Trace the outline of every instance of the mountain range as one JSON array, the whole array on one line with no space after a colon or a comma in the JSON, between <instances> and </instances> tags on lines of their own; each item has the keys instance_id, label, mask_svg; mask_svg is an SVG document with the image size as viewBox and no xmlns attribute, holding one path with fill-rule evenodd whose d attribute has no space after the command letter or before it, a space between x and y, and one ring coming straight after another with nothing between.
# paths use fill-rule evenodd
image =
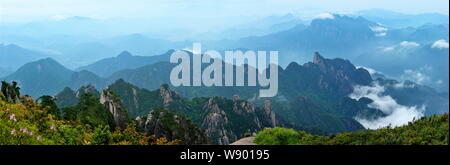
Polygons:
<instances>
[{"instance_id":1,"label":"mountain range","mask_svg":"<svg viewBox=\"0 0 450 165\"><path fill-rule=\"evenodd\" d=\"M448 91L448 21L441 19L449 16L435 14L413 15L407 15L380 10L375 10L352 14L328 14L328 17L317 17L309 22L301 21L291 14L264 18L251 25L239 25L236 29L252 28L260 24L262 29L280 24L288 24L289 26L265 33L250 35L243 35L239 38L223 40L218 39L214 40L200 40L204 49L223 50L278 50L280 57L280 65L285 67L292 62L303 63L309 61L311 52L319 51L331 58L345 58L360 66L373 69L393 79L410 80L416 83L432 87L442 92ZM14 59L14 63L9 63L0 67L2 77L9 74L26 63L46 57L51 57L59 61L66 67L79 71L85 69L104 77L122 69L134 69L142 64L130 65L104 73L90 67L100 60L109 59L125 50L134 55L145 56L164 54L168 50L190 48L192 41L170 41L149 36L139 33L133 33L99 39L94 39L87 37L81 40L66 36L60 35L64 40L60 42L55 38L49 38L50 41L39 39L27 39L27 37L18 37L10 40L8 36L4 37L6 43L18 43L24 50L34 52L38 58ZM415 26L397 26L392 24L379 22L373 15L386 15L382 18L393 20L406 20ZM96 20L75 18L57 23L60 24L75 22L84 23L95 22ZM0 55L11 59L15 53L4 48ZM44 45L24 42L18 39L43 41ZM9 35L16 34L7 30ZM422 78L414 75L426 75ZM422 19L412 19L418 17Z\"/></svg>"},{"instance_id":2,"label":"mountain range","mask_svg":"<svg viewBox=\"0 0 450 165\"><path fill-rule=\"evenodd\" d=\"M316 53L312 62L301 65L292 63L284 69L279 67L279 81L280 85L278 94L275 98L265 99L257 97L258 88L228 87L172 87L178 94L174 96L196 100L196 98L209 97L222 97L231 99L238 95L240 99L247 100L256 106L264 107L265 102L269 100L274 113L295 125L315 127L325 132L337 132L358 130L364 128L355 120L355 116L367 118L379 118L390 114L370 106L373 101L368 98L355 100L349 97L354 91L354 86L371 86L375 83L382 84L386 89L385 94L396 99L399 104L406 106L415 106L426 105L425 114L429 115L439 113L444 113L448 111L448 94L437 92L431 88L410 82L402 88L398 87L402 82L386 79L372 79L371 75L367 70L356 67L347 60L339 59L327 59ZM52 59L48 58L27 64L14 73L4 79L8 81L17 81L23 92L35 97L43 95L54 95L59 92L57 96L61 106L69 106L76 103L78 97L87 91L97 91L91 89L110 89L122 97L124 105L132 117L143 115L147 114L151 108L164 107L163 99L157 99L161 92L152 90L160 88L164 84L171 84L168 76L175 65L165 61L158 62L133 69L127 69L117 72L106 78L102 78L91 72L87 71L74 72L65 68ZM185 115L200 123L192 114L185 113ZM177 107L171 107L171 109L188 109ZM69 88L75 89L82 88L76 92ZM422 99L413 96L423 96Z\"/></svg>"}]
</instances>

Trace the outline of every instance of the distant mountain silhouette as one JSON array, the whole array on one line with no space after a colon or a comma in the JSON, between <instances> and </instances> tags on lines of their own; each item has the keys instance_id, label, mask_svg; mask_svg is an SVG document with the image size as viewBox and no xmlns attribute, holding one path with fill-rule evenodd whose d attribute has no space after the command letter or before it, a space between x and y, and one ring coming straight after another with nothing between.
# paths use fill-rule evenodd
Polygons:
<instances>
[{"instance_id":1,"label":"distant mountain silhouette","mask_svg":"<svg viewBox=\"0 0 450 165\"><path fill-rule=\"evenodd\" d=\"M116 57L106 58L89 65L81 67L75 70L87 70L92 72L102 77L107 77L114 73L115 72L122 70L129 69L135 69L141 67L145 65L152 64L158 62L165 61L169 61L170 55L172 54L173 50L171 50L161 55L149 56L134 56L127 51L125 51L121 53Z\"/></svg>"}]
</instances>

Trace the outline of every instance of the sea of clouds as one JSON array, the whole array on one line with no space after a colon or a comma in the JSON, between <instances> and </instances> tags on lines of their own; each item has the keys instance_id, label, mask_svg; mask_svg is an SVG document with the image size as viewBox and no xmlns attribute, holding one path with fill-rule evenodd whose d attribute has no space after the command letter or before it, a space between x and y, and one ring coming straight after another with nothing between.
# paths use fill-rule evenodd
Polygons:
<instances>
[{"instance_id":1,"label":"sea of clouds","mask_svg":"<svg viewBox=\"0 0 450 165\"><path fill-rule=\"evenodd\" d=\"M414 120L419 119L424 116L425 106L423 105L419 106L410 106L400 105L395 99L388 95L384 95L385 87L375 83L370 86L355 86L353 92L348 96L354 99L358 100L361 98L365 97L374 101L368 105L370 108L374 108L379 110L383 112L387 116L370 119L365 118L357 116L354 118L366 128L369 129L376 129L385 127L389 126L394 127L405 125Z\"/></svg>"}]
</instances>

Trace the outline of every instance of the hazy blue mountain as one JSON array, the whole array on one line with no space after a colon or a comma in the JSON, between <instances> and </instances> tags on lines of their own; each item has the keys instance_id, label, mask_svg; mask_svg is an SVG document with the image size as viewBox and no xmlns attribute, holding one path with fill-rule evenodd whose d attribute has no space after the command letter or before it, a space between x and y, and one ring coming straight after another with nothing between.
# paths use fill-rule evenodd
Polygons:
<instances>
[{"instance_id":1,"label":"hazy blue mountain","mask_svg":"<svg viewBox=\"0 0 450 165\"><path fill-rule=\"evenodd\" d=\"M105 39L99 42L115 50L126 50L134 54L144 56L154 55L158 54L162 54L172 49L182 49L192 43L188 42L175 42L162 39L152 38L142 34L136 33L137 34L124 35L116 37Z\"/></svg>"},{"instance_id":2,"label":"hazy blue mountain","mask_svg":"<svg viewBox=\"0 0 450 165\"><path fill-rule=\"evenodd\" d=\"M209 48L223 50L245 49L254 50L267 50L265 51L276 50L279 52L279 58L281 66L285 66L293 61L302 63L308 61L308 57L311 52L318 51L327 54L331 57L339 57L339 55L348 54L352 51L353 55L359 49L368 47L379 38L376 34L370 27L380 26L375 23L369 21L361 17L356 18L339 15L333 15L334 19L316 19L312 20L309 26L305 27L304 25L300 24L290 29L283 31L262 36L256 36L243 38L236 41L218 42L204 44ZM344 58L348 58L346 55Z\"/></svg>"},{"instance_id":3,"label":"hazy blue mountain","mask_svg":"<svg viewBox=\"0 0 450 165\"><path fill-rule=\"evenodd\" d=\"M162 61L169 61L170 55L172 54L173 50L171 50L161 55L149 56L134 56L127 51L125 51L121 53L116 57L106 58L89 65L81 67L75 70L87 70L92 72L102 77L106 77L109 76L115 72L126 69L135 69L143 66L149 64L151 64Z\"/></svg>"},{"instance_id":4,"label":"hazy blue mountain","mask_svg":"<svg viewBox=\"0 0 450 165\"><path fill-rule=\"evenodd\" d=\"M70 77L74 72L66 68L54 60L50 58L39 60L34 62L28 63L21 67L15 72L8 76L1 79L8 81L16 81L20 87L23 93L27 94L34 97L38 97L44 95L52 95L61 90L65 87L65 83L70 79Z\"/></svg>"},{"instance_id":5,"label":"hazy blue mountain","mask_svg":"<svg viewBox=\"0 0 450 165\"><path fill-rule=\"evenodd\" d=\"M450 18L446 15L434 13L414 14L404 14L392 11L381 9L373 9L369 10L365 10L355 13L364 17L372 21L389 26L394 27L400 28L407 27L417 27L422 26L426 24L448 24Z\"/></svg>"},{"instance_id":6,"label":"hazy blue mountain","mask_svg":"<svg viewBox=\"0 0 450 165\"><path fill-rule=\"evenodd\" d=\"M21 67L15 72L7 76L0 79L0 80L11 81L16 81L21 88L22 91L28 95L35 97L38 97L44 95L53 95L60 91L65 87L70 87L75 89L91 84L101 88L107 87L106 80L102 78L91 72L83 70L79 72L75 72L65 67L56 61L50 58L47 58L28 63Z\"/></svg>"},{"instance_id":7,"label":"hazy blue mountain","mask_svg":"<svg viewBox=\"0 0 450 165\"><path fill-rule=\"evenodd\" d=\"M35 51L23 48L18 46L18 45L13 44L3 45L5 44L0 44L0 65L3 70L7 70L12 71L17 69L23 65L29 62L31 62L41 58L50 57L50 55Z\"/></svg>"},{"instance_id":8,"label":"hazy blue mountain","mask_svg":"<svg viewBox=\"0 0 450 165\"><path fill-rule=\"evenodd\" d=\"M0 66L0 77L3 77L8 75L14 71L8 70L10 69L2 68Z\"/></svg>"},{"instance_id":9,"label":"hazy blue mountain","mask_svg":"<svg viewBox=\"0 0 450 165\"><path fill-rule=\"evenodd\" d=\"M244 50L278 50L280 65L285 66L292 62L303 63L309 61L309 56L310 52L318 51L326 55L331 58L345 58L350 60L357 65L369 67L396 79L401 79L406 76L404 72L408 70L415 70L432 66L433 73L421 73L429 76L429 82L418 82L438 89L443 92L448 91L448 47L439 48L433 47L434 43L439 41L448 44L448 24L427 24L416 28L412 27L408 28L393 28L370 21L362 17L358 17L339 15L335 14L332 18L324 19L314 19L306 28L302 25L291 29L263 36L246 37L236 41L223 41L206 43L204 47L211 49L228 50L233 50L237 49Z\"/></svg>"},{"instance_id":10,"label":"hazy blue mountain","mask_svg":"<svg viewBox=\"0 0 450 165\"><path fill-rule=\"evenodd\" d=\"M274 15L266 17L243 24L235 26L222 32L216 36L216 41L217 38L224 39L236 39L253 36L260 36L278 32L290 29L296 26L302 25L307 23L299 19L292 14L287 14L285 15Z\"/></svg>"},{"instance_id":11,"label":"hazy blue mountain","mask_svg":"<svg viewBox=\"0 0 450 165\"><path fill-rule=\"evenodd\" d=\"M81 71L72 73L72 74L69 81L68 80L67 86L71 87L75 89L85 86L92 85L100 89L102 89L106 87L107 86L106 81L106 80L93 73L89 71L83 70Z\"/></svg>"}]
</instances>

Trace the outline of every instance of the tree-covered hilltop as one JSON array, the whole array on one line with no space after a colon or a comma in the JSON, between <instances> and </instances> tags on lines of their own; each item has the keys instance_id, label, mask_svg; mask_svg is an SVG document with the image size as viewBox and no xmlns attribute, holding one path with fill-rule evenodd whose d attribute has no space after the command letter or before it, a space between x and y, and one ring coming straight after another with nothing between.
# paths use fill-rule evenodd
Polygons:
<instances>
[{"instance_id":1,"label":"tree-covered hilltop","mask_svg":"<svg viewBox=\"0 0 450 165\"><path fill-rule=\"evenodd\" d=\"M376 130L371 130L347 133L341 133L330 136L320 136L308 134L304 132L299 132L291 129L279 128L267 129L259 132L254 141L256 143L262 145L449 145L449 114L444 114L442 115L436 115L428 117L424 117L419 120L411 122L407 125L394 128L389 127Z\"/></svg>"}]
</instances>

